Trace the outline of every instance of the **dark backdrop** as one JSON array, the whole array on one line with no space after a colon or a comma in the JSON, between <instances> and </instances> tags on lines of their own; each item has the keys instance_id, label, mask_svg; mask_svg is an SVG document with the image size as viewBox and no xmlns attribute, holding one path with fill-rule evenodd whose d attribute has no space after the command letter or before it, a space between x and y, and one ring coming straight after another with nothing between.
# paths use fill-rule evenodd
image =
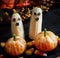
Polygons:
<instances>
[{"instance_id":1,"label":"dark backdrop","mask_svg":"<svg viewBox=\"0 0 60 58\"><path fill-rule=\"evenodd\" d=\"M43 19L42 30L45 28L47 28L47 30L49 30L53 32L60 37L60 9L59 4L60 6L59 2L57 5L58 0L54 0L57 1L54 3L57 3L53 6L55 7L52 7L50 11L46 13L44 11L43 15ZM0 42L4 42L8 40L12 35L11 34L11 26L10 22L8 23L0 23ZM37 55L28 56L24 54L20 56L24 56L24 58L57 58L55 57L60 56L60 46L58 45L56 49L52 51L46 53L49 55L47 57L35 56ZM30 19L29 19L23 22L24 26L25 36L25 40L28 41L29 41L29 39L28 35L29 31L28 32L29 28ZM14 57L7 55L7 54L4 49L5 48L1 48L0 46L0 54L3 54L4 56L4 58L10 58L8 57L12 58ZM15 56L14 58L16 58ZM0 13L1 13L1 12L0 11ZM2 13L2 15L3 15L3 14Z\"/></svg>"}]
</instances>

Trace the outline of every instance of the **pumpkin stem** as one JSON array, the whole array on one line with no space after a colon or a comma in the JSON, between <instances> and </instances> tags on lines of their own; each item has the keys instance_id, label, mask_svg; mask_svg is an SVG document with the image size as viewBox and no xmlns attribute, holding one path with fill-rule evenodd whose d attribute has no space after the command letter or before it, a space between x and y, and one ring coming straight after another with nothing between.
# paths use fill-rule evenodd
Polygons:
<instances>
[{"instance_id":1,"label":"pumpkin stem","mask_svg":"<svg viewBox=\"0 0 60 58\"><path fill-rule=\"evenodd\" d=\"M46 33L47 29L45 27L44 32L44 36L46 36Z\"/></svg>"},{"instance_id":2,"label":"pumpkin stem","mask_svg":"<svg viewBox=\"0 0 60 58\"><path fill-rule=\"evenodd\" d=\"M13 39L16 40L16 36L17 35L13 34Z\"/></svg>"}]
</instances>

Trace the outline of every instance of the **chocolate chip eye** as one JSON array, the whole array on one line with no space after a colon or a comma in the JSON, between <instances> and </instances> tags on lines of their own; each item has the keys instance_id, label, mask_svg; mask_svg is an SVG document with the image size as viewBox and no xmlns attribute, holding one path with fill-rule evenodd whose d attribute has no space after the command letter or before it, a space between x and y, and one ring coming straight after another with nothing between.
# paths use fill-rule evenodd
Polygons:
<instances>
[{"instance_id":1,"label":"chocolate chip eye","mask_svg":"<svg viewBox=\"0 0 60 58\"><path fill-rule=\"evenodd\" d=\"M36 15L36 13L33 14Z\"/></svg>"},{"instance_id":2,"label":"chocolate chip eye","mask_svg":"<svg viewBox=\"0 0 60 58\"><path fill-rule=\"evenodd\" d=\"M13 18L13 22L17 21L15 20L17 19Z\"/></svg>"},{"instance_id":3,"label":"chocolate chip eye","mask_svg":"<svg viewBox=\"0 0 60 58\"><path fill-rule=\"evenodd\" d=\"M40 15L40 13L37 14Z\"/></svg>"},{"instance_id":4,"label":"chocolate chip eye","mask_svg":"<svg viewBox=\"0 0 60 58\"><path fill-rule=\"evenodd\" d=\"M17 19L20 20L20 18Z\"/></svg>"}]
</instances>

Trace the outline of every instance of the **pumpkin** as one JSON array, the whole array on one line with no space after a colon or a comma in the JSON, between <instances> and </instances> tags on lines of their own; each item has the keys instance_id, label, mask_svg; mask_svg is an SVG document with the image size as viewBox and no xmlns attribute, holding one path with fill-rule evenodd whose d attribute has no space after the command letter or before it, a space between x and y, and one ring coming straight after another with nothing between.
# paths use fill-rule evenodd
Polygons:
<instances>
[{"instance_id":1,"label":"pumpkin","mask_svg":"<svg viewBox=\"0 0 60 58\"><path fill-rule=\"evenodd\" d=\"M5 49L8 54L13 56L17 56L20 55L25 51L26 47L26 41L22 38L19 37L21 36L15 36L13 37L8 39L8 40L5 45Z\"/></svg>"},{"instance_id":2,"label":"pumpkin","mask_svg":"<svg viewBox=\"0 0 60 58\"><path fill-rule=\"evenodd\" d=\"M34 42L35 40L35 45L38 50L41 51L45 51L43 52L50 51L56 48L57 46L58 40L57 42L56 36L53 32L49 31L48 32L45 28L45 30L36 35L35 39Z\"/></svg>"}]
</instances>

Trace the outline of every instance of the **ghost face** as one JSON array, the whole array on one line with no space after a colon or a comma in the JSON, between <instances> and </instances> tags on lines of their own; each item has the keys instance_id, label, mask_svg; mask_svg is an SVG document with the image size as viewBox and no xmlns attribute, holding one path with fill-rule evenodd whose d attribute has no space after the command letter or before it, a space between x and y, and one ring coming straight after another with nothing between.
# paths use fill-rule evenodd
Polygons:
<instances>
[{"instance_id":1,"label":"ghost face","mask_svg":"<svg viewBox=\"0 0 60 58\"><path fill-rule=\"evenodd\" d=\"M22 20L19 14L17 13L16 13L12 15L12 22L15 26L19 26L21 21L22 21Z\"/></svg>"},{"instance_id":2,"label":"ghost face","mask_svg":"<svg viewBox=\"0 0 60 58\"><path fill-rule=\"evenodd\" d=\"M12 16L11 23L11 30L12 34L16 34L16 36L21 36L19 37L24 38L24 33L23 26L22 19L18 13L14 13Z\"/></svg>"},{"instance_id":3,"label":"ghost face","mask_svg":"<svg viewBox=\"0 0 60 58\"><path fill-rule=\"evenodd\" d=\"M16 18L13 18L13 22L14 22L16 26L19 26L19 22L17 22L16 21ZM19 21L20 21L20 18L17 19Z\"/></svg>"},{"instance_id":4,"label":"ghost face","mask_svg":"<svg viewBox=\"0 0 60 58\"><path fill-rule=\"evenodd\" d=\"M41 17L42 15L42 10L40 8L36 7L32 10L32 15L37 22Z\"/></svg>"}]
</instances>

